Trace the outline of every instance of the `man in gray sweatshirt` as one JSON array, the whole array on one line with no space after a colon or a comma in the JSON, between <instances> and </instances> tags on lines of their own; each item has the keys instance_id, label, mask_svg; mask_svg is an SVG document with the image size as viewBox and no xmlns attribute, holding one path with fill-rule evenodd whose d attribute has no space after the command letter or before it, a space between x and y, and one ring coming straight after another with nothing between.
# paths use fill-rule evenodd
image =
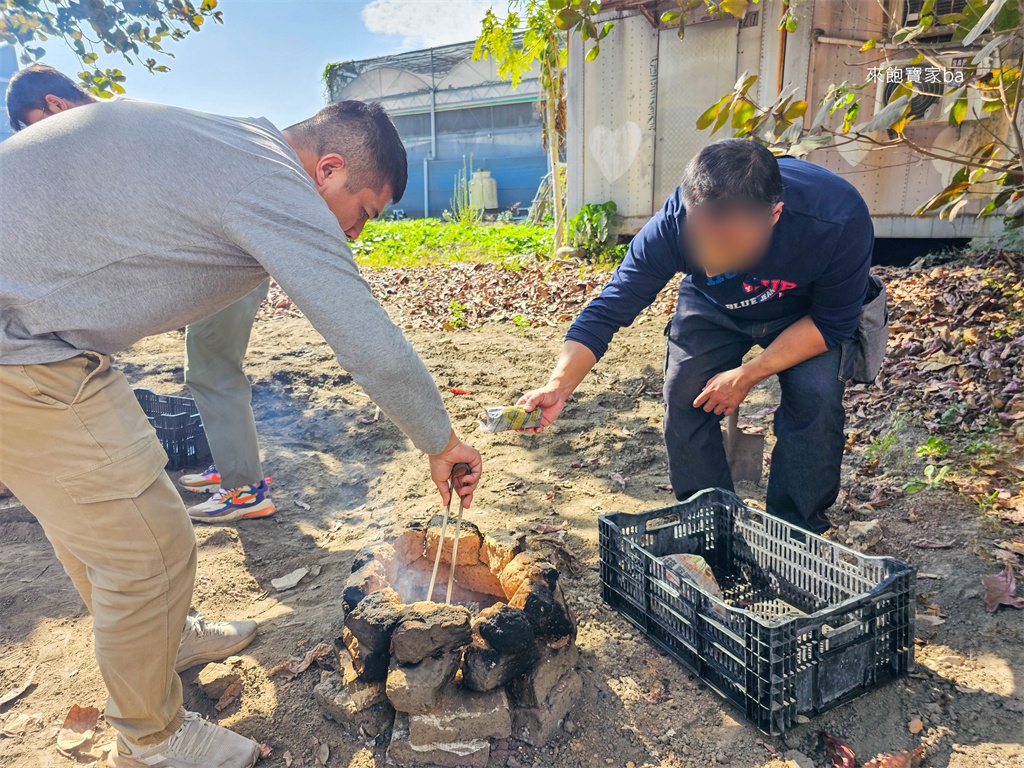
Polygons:
<instances>
[{"instance_id":1,"label":"man in gray sweatshirt","mask_svg":"<svg viewBox=\"0 0 1024 768\"><path fill-rule=\"evenodd\" d=\"M436 386L425 367L359 275L341 228L374 216L405 191L406 162L391 163L401 142L380 106L341 101L281 133L265 120L230 118L130 100L63 111L0 144L0 197L5 203L5 224L0 230L0 478L35 515L93 615L96 656L110 695L105 717L117 730L120 765L177 768L237 768L255 763L258 746L185 710L174 663L192 592L196 560L195 535L180 498L164 472L165 455L124 377L109 358L145 336L178 328L213 314L250 293L272 273L333 349L340 363L429 459L430 474L446 502L452 466L465 461L472 467L458 490L468 507L481 473L480 455L455 435ZM371 150L356 161L344 150L355 134Z\"/></svg>"}]
</instances>

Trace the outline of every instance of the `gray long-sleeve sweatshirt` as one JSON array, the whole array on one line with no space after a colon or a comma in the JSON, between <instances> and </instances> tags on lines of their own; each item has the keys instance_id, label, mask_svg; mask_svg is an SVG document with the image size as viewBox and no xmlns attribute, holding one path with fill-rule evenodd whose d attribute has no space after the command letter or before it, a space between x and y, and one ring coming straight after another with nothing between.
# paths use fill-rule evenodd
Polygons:
<instances>
[{"instance_id":1,"label":"gray long-sleeve sweatshirt","mask_svg":"<svg viewBox=\"0 0 1024 768\"><path fill-rule=\"evenodd\" d=\"M82 106L48 118L0 144L0 364L41 364L69 358L86 349L112 355L143 337L178 328L212 314L247 294L271 273L329 343L341 364L421 451L437 453L445 447L452 429L437 387L420 358L374 297L359 273L343 232L281 133L266 120L231 118L133 100Z\"/></svg>"}]
</instances>

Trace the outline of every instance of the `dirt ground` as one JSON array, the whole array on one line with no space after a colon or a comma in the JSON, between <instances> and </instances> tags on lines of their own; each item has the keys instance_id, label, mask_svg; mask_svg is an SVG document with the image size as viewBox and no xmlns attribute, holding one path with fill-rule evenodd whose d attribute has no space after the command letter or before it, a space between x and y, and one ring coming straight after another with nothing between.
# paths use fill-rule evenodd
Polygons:
<instances>
[{"instance_id":1,"label":"dirt ground","mask_svg":"<svg viewBox=\"0 0 1024 768\"><path fill-rule=\"evenodd\" d=\"M908 559L930 577L917 582L936 624L917 622L917 669L909 676L798 727L784 738L766 738L690 673L601 603L598 577L597 518L602 512L646 510L671 503L661 435L663 315L647 315L621 335L555 427L542 436L478 434L474 420L480 406L511 403L525 389L544 382L566 324L522 330L509 323L471 331L408 331L445 395L458 429L483 451L486 472L470 518L482 528L529 530L539 523L568 525L567 543L578 559L578 574L563 568L565 593L579 620L585 693L558 735L546 748L534 749L512 742L492 752L492 766L613 766L783 766L771 753L789 754L800 767L828 765L817 734L821 728L848 741L862 760L927 744L926 767L1024 766L1024 613L1006 607L993 615L984 610L980 577L1002 568L987 554L1006 533L955 492L931 490L866 507L881 522L883 538L870 552ZM186 705L273 748L262 766L315 765L315 752L329 744L329 766L384 766L386 743L322 718L311 693L320 676L315 665L291 682L265 674L270 667L341 634L341 588L355 553L389 525L426 517L440 508L423 460L388 419L365 425L375 410L304 318L285 316L257 324L248 358L264 461L279 512L272 518L198 529L199 567L193 607L211 619L257 618L261 635L241 656L245 687L239 702L218 713L195 685L197 668L185 673ZM0 711L0 726L21 714L40 715L24 736L0 737L0 765L16 768L72 765L55 747L55 732L72 704L102 706L106 695L91 652L90 620L37 524L15 501L4 499L0 517L0 693L15 688L37 664L34 687ZM119 359L133 383L165 393L183 393L181 332L145 340ZM856 470L863 462L866 438L854 440L834 521L840 528L866 514L855 498L866 486ZM899 444L892 446L873 480L896 488L909 469L918 437L910 424ZM293 591L277 593L269 582L301 566L321 568ZM770 383L754 393L748 412L769 406L776 395ZM740 495L763 500L764 486L747 485ZM945 549L916 548L921 539L954 543ZM924 728L917 736L909 731L916 718ZM467 388L469 395L449 395L449 388Z\"/></svg>"}]
</instances>

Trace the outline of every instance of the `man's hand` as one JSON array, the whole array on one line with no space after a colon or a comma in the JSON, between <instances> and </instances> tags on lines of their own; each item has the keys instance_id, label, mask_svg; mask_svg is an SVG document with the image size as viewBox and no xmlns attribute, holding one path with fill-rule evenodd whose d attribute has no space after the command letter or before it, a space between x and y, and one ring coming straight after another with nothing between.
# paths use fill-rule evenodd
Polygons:
<instances>
[{"instance_id":1,"label":"man's hand","mask_svg":"<svg viewBox=\"0 0 1024 768\"><path fill-rule=\"evenodd\" d=\"M476 449L462 441L453 430L446 448L440 453L429 456L430 476L437 486L444 504L448 505L450 496L449 483L453 467L460 462L470 465L470 472L456 481L456 493L461 497L463 506L468 509L482 473L482 457Z\"/></svg>"},{"instance_id":2,"label":"man's hand","mask_svg":"<svg viewBox=\"0 0 1024 768\"><path fill-rule=\"evenodd\" d=\"M558 386L550 383L544 387L530 391L520 398L517 404L530 413L538 407L542 410L542 418L540 427L518 430L533 433L539 433L556 420L564 408L566 397Z\"/></svg>"},{"instance_id":3,"label":"man's hand","mask_svg":"<svg viewBox=\"0 0 1024 768\"><path fill-rule=\"evenodd\" d=\"M709 381L693 403L694 407L701 408L706 412L721 415L730 415L738 408L756 382L742 366L718 374Z\"/></svg>"}]
</instances>

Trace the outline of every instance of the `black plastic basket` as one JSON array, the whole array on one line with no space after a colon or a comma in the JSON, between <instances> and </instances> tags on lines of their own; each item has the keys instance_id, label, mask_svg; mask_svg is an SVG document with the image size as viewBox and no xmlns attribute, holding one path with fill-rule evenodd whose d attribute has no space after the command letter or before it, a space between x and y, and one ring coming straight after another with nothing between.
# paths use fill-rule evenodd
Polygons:
<instances>
[{"instance_id":1,"label":"black plastic basket","mask_svg":"<svg viewBox=\"0 0 1024 768\"><path fill-rule=\"evenodd\" d=\"M133 392L147 416L168 456L167 469L174 470L207 463L211 458L211 452L198 410L192 398L158 394L144 388L136 388Z\"/></svg>"},{"instance_id":2,"label":"black plastic basket","mask_svg":"<svg viewBox=\"0 0 1024 768\"><path fill-rule=\"evenodd\" d=\"M911 671L914 661L915 567L892 558L866 556L798 528L765 513L748 508L732 493L710 488L672 506L640 514L614 513L599 517L600 567L603 599L732 704L765 733L778 736L794 726L798 714L815 716ZM680 553L701 555L712 568L721 588L721 600L671 573L659 558Z\"/></svg>"}]
</instances>

